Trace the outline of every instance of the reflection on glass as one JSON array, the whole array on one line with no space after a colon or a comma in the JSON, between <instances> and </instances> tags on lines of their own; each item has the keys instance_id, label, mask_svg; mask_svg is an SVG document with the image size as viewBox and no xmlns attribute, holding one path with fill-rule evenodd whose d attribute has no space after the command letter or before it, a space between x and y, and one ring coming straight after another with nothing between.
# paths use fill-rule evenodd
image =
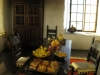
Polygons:
<instances>
[{"instance_id":1,"label":"reflection on glass","mask_svg":"<svg viewBox=\"0 0 100 75\"><path fill-rule=\"evenodd\" d=\"M96 16L95 14L91 14L90 18L90 22L95 22Z\"/></svg>"},{"instance_id":2,"label":"reflection on glass","mask_svg":"<svg viewBox=\"0 0 100 75\"><path fill-rule=\"evenodd\" d=\"M82 30L82 22L77 22L77 28L75 29Z\"/></svg>"},{"instance_id":3,"label":"reflection on glass","mask_svg":"<svg viewBox=\"0 0 100 75\"><path fill-rule=\"evenodd\" d=\"M77 0L72 0L72 4L77 4Z\"/></svg>"},{"instance_id":4,"label":"reflection on glass","mask_svg":"<svg viewBox=\"0 0 100 75\"><path fill-rule=\"evenodd\" d=\"M76 22L71 22L71 27L73 24L73 27L76 27Z\"/></svg>"},{"instance_id":5,"label":"reflection on glass","mask_svg":"<svg viewBox=\"0 0 100 75\"><path fill-rule=\"evenodd\" d=\"M83 4L83 0L78 0L78 4Z\"/></svg>"},{"instance_id":6,"label":"reflection on glass","mask_svg":"<svg viewBox=\"0 0 100 75\"><path fill-rule=\"evenodd\" d=\"M91 13L96 13L96 6L91 6Z\"/></svg>"},{"instance_id":7,"label":"reflection on glass","mask_svg":"<svg viewBox=\"0 0 100 75\"><path fill-rule=\"evenodd\" d=\"M83 14L77 14L77 21L82 21L82 18Z\"/></svg>"},{"instance_id":8,"label":"reflection on glass","mask_svg":"<svg viewBox=\"0 0 100 75\"><path fill-rule=\"evenodd\" d=\"M91 0L91 4L93 5L97 5L97 0Z\"/></svg>"},{"instance_id":9,"label":"reflection on glass","mask_svg":"<svg viewBox=\"0 0 100 75\"><path fill-rule=\"evenodd\" d=\"M76 13L72 13L71 16L71 21L76 21Z\"/></svg>"},{"instance_id":10,"label":"reflection on glass","mask_svg":"<svg viewBox=\"0 0 100 75\"><path fill-rule=\"evenodd\" d=\"M90 31L94 31L95 29L95 23L90 23Z\"/></svg>"},{"instance_id":11,"label":"reflection on glass","mask_svg":"<svg viewBox=\"0 0 100 75\"><path fill-rule=\"evenodd\" d=\"M83 5L78 5L78 12L81 12L82 14L83 10Z\"/></svg>"},{"instance_id":12,"label":"reflection on glass","mask_svg":"<svg viewBox=\"0 0 100 75\"><path fill-rule=\"evenodd\" d=\"M86 5L86 13L90 13L90 5Z\"/></svg>"},{"instance_id":13,"label":"reflection on glass","mask_svg":"<svg viewBox=\"0 0 100 75\"><path fill-rule=\"evenodd\" d=\"M77 5L72 5L72 12L77 12Z\"/></svg>"},{"instance_id":14,"label":"reflection on glass","mask_svg":"<svg viewBox=\"0 0 100 75\"><path fill-rule=\"evenodd\" d=\"M89 31L89 26L90 28L89 23L85 23L84 28L85 31Z\"/></svg>"},{"instance_id":15,"label":"reflection on glass","mask_svg":"<svg viewBox=\"0 0 100 75\"><path fill-rule=\"evenodd\" d=\"M86 0L86 4L91 4L91 0Z\"/></svg>"},{"instance_id":16,"label":"reflection on glass","mask_svg":"<svg viewBox=\"0 0 100 75\"><path fill-rule=\"evenodd\" d=\"M86 14L85 17L85 22L89 22L90 20L90 14Z\"/></svg>"}]
</instances>

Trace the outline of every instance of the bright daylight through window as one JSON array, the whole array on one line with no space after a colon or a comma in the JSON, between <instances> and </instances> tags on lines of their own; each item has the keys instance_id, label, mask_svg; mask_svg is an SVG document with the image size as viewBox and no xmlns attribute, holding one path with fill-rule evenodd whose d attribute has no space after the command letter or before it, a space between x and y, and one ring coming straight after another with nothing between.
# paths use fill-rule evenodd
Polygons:
<instances>
[{"instance_id":1,"label":"bright daylight through window","mask_svg":"<svg viewBox=\"0 0 100 75\"><path fill-rule=\"evenodd\" d=\"M68 5L64 8L68 7L66 8L70 8L65 10L66 14L67 13L66 17L67 16L66 20L68 21L66 21L67 27L67 29L71 27L72 27L72 24L75 28L76 26L77 31L80 32L96 32L97 23L98 19L98 2L99 4L98 0L68 0L67 2L65 1L67 4ZM68 17L70 19L67 19ZM64 18L65 20L65 15Z\"/></svg>"}]
</instances>

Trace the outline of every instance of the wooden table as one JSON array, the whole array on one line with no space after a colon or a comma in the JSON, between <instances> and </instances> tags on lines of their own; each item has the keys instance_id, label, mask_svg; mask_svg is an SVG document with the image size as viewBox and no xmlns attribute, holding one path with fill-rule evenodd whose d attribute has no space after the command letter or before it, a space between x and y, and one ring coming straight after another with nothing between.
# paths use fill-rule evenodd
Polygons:
<instances>
[{"instance_id":1,"label":"wooden table","mask_svg":"<svg viewBox=\"0 0 100 75\"><path fill-rule=\"evenodd\" d=\"M65 44L62 44L61 47L60 51L62 51L66 53L67 55L67 56L64 60L63 62L62 60L63 66L66 70L68 73L68 70L70 62L71 49L72 41L70 40L66 40ZM47 47L51 44L47 41L49 40L44 40L42 46L45 46ZM56 60L56 58L54 58L54 52L52 52L52 53L48 59L51 60Z\"/></svg>"},{"instance_id":2,"label":"wooden table","mask_svg":"<svg viewBox=\"0 0 100 75\"><path fill-rule=\"evenodd\" d=\"M63 62L62 60L59 62L62 62L62 66L65 68L60 67L62 68L60 69L58 74L56 75L67 75L65 74L63 69L65 69L68 73L68 70L70 62L71 48L72 41L70 40L66 40L65 44L61 45L60 51L62 51L66 53L67 55L66 59L65 57ZM52 53L51 51L51 55L48 57L44 59L48 60L55 60L59 61L60 60L56 59L54 55L55 50L54 48ZM41 45L41 46L48 47L50 44L51 43L47 41L49 40L44 40L42 44ZM31 60L27 62L26 65L30 63L30 61L34 59L35 57L32 55L30 59ZM44 75L46 74L42 74L32 73L35 75Z\"/></svg>"}]
</instances>

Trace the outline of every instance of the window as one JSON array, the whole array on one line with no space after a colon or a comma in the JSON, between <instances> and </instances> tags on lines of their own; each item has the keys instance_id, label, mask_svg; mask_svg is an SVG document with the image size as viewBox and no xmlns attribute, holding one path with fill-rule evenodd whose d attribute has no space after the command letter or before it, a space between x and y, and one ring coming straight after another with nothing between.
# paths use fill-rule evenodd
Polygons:
<instances>
[{"instance_id":1,"label":"window","mask_svg":"<svg viewBox=\"0 0 100 75\"><path fill-rule=\"evenodd\" d=\"M70 0L69 4L70 2L69 7L70 7L69 12L70 12L69 15L69 25L68 23L69 26L67 28L71 27L73 25L75 28L76 26L77 31L82 32L96 32L97 23L98 13L98 0Z\"/></svg>"}]
</instances>

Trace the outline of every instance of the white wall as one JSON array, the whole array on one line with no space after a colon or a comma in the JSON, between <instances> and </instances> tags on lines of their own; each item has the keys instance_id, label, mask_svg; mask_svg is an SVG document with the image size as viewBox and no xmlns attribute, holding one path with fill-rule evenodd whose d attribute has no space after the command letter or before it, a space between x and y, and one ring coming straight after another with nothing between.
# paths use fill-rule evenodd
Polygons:
<instances>
[{"instance_id":1,"label":"white wall","mask_svg":"<svg viewBox=\"0 0 100 75\"><path fill-rule=\"evenodd\" d=\"M12 0L3 0L3 5L4 15L3 13L4 22L3 27L4 25L4 30L8 33L12 33L12 27L13 23L12 25L13 21L12 23L13 19L12 18L13 12L12 14L13 10L12 5Z\"/></svg>"},{"instance_id":2,"label":"white wall","mask_svg":"<svg viewBox=\"0 0 100 75\"><path fill-rule=\"evenodd\" d=\"M69 39L72 40L72 49L80 49L83 50L81 49L85 50L89 49L91 41L91 40L94 35L88 35L90 36L86 35L72 34L65 34L65 30L63 28L63 23L64 19L63 21L64 7L64 0L45 0L44 7L44 39L46 36L46 27L48 24L50 28L54 28L57 24L58 28L58 34L61 33L63 34L65 39ZM97 40L98 38L100 41L100 36L95 36Z\"/></svg>"},{"instance_id":3,"label":"white wall","mask_svg":"<svg viewBox=\"0 0 100 75\"><path fill-rule=\"evenodd\" d=\"M12 11L11 6L12 4L10 0L0 0L0 33L2 33L4 29L7 33L11 33L12 31ZM9 73L9 71L6 67L4 63L5 60L7 59L3 56L4 57L1 57L4 61L1 60L0 61L0 75L7 75L5 74ZM1 56L3 55L4 54L6 56L3 52L3 54L2 53L1 51L4 49L5 41L4 36L0 35L0 48Z\"/></svg>"},{"instance_id":4,"label":"white wall","mask_svg":"<svg viewBox=\"0 0 100 75\"><path fill-rule=\"evenodd\" d=\"M72 49L80 49L87 50L89 47L91 42L92 36L83 35L75 34L65 34L65 30L63 28L63 24L64 18L63 20L64 8L64 0L45 0L44 5L44 35L43 35L45 39L46 35L46 27L48 24L50 28L54 28L57 24L58 28L58 34L61 33L63 34L65 39L69 39L72 40ZM0 15L0 16L4 16L1 18L0 19L0 26L3 25L4 29L5 30L9 33L11 33L13 24L12 23L12 12L13 10L11 8L11 2L7 0L2 0L4 1L3 5L4 3L3 8L5 9L3 9L4 11L2 15ZM0 40L1 38L0 44L3 44L2 37L0 36L1 37ZM95 38L100 40L100 37L99 36L95 36L97 37ZM1 46L0 48L0 52L2 50ZM1 8L2 4L0 4L0 6ZM0 8L0 12L1 14L1 10ZM4 22L2 21L3 19L4 21ZM1 26L0 28L2 28Z\"/></svg>"},{"instance_id":5,"label":"white wall","mask_svg":"<svg viewBox=\"0 0 100 75\"><path fill-rule=\"evenodd\" d=\"M11 7L12 5L10 0L0 0L0 33L1 33L5 30L7 33L11 33L12 31L12 8ZM4 41L4 36L0 35L0 53L4 48L4 43L5 39Z\"/></svg>"},{"instance_id":6,"label":"white wall","mask_svg":"<svg viewBox=\"0 0 100 75\"><path fill-rule=\"evenodd\" d=\"M4 31L3 30L3 0L0 0L0 32ZM2 36L0 36L0 51L2 51L4 47L4 41Z\"/></svg>"}]
</instances>

